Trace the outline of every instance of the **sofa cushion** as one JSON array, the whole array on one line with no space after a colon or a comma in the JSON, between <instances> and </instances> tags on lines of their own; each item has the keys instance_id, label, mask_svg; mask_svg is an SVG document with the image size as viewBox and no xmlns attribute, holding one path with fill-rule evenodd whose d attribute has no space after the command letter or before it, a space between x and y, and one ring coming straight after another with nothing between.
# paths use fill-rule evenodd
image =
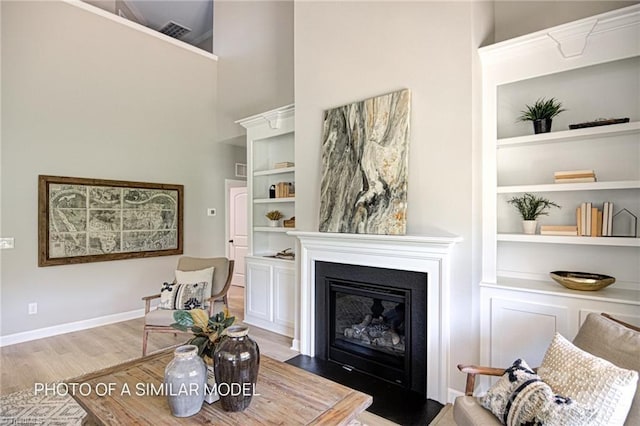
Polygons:
<instances>
[{"instance_id":1,"label":"sofa cushion","mask_svg":"<svg viewBox=\"0 0 640 426\"><path fill-rule=\"evenodd\" d=\"M619 367L636 371L640 371L640 332L595 313L590 313L587 317L573 341L575 346L594 355L607 360ZM637 386L633 401L624 425L640 425L640 386Z\"/></svg>"},{"instance_id":2,"label":"sofa cushion","mask_svg":"<svg viewBox=\"0 0 640 426\"><path fill-rule=\"evenodd\" d=\"M470 396L461 396L456 398L453 408L453 416L457 426L478 425L500 425L501 423L490 411L481 406L476 397Z\"/></svg>"},{"instance_id":3,"label":"sofa cushion","mask_svg":"<svg viewBox=\"0 0 640 426\"><path fill-rule=\"evenodd\" d=\"M539 376L530 368L524 360L518 359L505 372L483 397L479 398L480 404L491 411L501 422L507 425L538 424L547 424L551 425L560 424L567 426L572 425L576 426L585 424L594 414L594 410L585 407L569 398L555 394L549 385L543 382Z\"/></svg>"},{"instance_id":4,"label":"sofa cushion","mask_svg":"<svg viewBox=\"0 0 640 426\"><path fill-rule=\"evenodd\" d=\"M589 424L594 425L622 425L627 417L636 389L638 378L638 371L621 368L604 359L587 352L575 346L557 332L544 357L538 372L541 378L551 386L555 391L572 398L589 407L597 408L596 414Z\"/></svg>"}]
</instances>

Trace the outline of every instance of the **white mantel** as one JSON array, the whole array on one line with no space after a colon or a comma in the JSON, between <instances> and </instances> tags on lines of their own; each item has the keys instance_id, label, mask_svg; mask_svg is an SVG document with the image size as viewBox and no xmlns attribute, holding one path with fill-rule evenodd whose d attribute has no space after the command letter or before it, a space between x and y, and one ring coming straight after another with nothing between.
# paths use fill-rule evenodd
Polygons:
<instances>
[{"instance_id":1,"label":"white mantel","mask_svg":"<svg viewBox=\"0 0 640 426\"><path fill-rule=\"evenodd\" d=\"M427 397L439 401L447 401L449 362L449 296L450 276L449 267L452 250L455 243L462 241L460 237L440 231L434 231L428 235L382 235L327 233L292 231L287 234L297 237L300 243L300 249L297 256L300 260L300 286L297 296L298 312L294 345L303 355L315 356L315 262L320 261L421 272L427 273L427 340L428 359L427 364Z\"/></svg>"}]
</instances>

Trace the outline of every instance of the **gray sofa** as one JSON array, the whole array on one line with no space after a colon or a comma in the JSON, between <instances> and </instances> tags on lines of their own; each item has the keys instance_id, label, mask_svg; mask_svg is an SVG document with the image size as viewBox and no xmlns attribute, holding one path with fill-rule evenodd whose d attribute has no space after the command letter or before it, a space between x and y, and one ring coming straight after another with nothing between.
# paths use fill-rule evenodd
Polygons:
<instances>
[{"instance_id":1,"label":"gray sofa","mask_svg":"<svg viewBox=\"0 0 640 426\"><path fill-rule=\"evenodd\" d=\"M609 315L590 313L572 342L575 346L596 356L607 360L619 367L639 371L640 367L640 330L636 327L611 318ZM467 373L467 382L466 395L456 398L453 409L453 417L458 426L473 425L501 425L500 421L488 410L482 407L473 393L476 374L498 376L503 375L504 369L459 365L458 368L463 372ZM625 426L640 425L640 384L636 390L632 405L625 422Z\"/></svg>"}]
</instances>

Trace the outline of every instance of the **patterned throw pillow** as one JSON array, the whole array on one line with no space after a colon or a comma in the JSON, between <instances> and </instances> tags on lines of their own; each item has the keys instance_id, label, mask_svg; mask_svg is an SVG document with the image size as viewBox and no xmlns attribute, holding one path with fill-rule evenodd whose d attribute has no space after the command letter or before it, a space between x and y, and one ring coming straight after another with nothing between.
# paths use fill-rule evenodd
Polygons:
<instances>
[{"instance_id":1,"label":"patterned throw pillow","mask_svg":"<svg viewBox=\"0 0 640 426\"><path fill-rule=\"evenodd\" d=\"M202 282L191 284L185 284L167 283L165 282L162 287L160 292L161 296L160 300L159 309L168 309L173 310L177 309L184 310L189 310L203 307L205 296L206 282Z\"/></svg>"},{"instance_id":2,"label":"patterned throw pillow","mask_svg":"<svg viewBox=\"0 0 640 426\"><path fill-rule=\"evenodd\" d=\"M184 271L176 270L175 275L176 279L175 282L180 283L198 283L205 282L206 286L204 292L205 297L205 301L204 308L208 307L208 299L210 298L212 290L212 282L214 274L215 269L214 267L210 267L201 270L189 271Z\"/></svg>"},{"instance_id":3,"label":"patterned throw pillow","mask_svg":"<svg viewBox=\"0 0 640 426\"><path fill-rule=\"evenodd\" d=\"M555 395L550 386L542 381L538 375L529 367L525 361L518 359L488 391L486 395L480 398L481 405L491 411L504 425L531 425L535 424L556 425L584 425L593 414L593 410L588 409L572 400L563 396Z\"/></svg>"},{"instance_id":4,"label":"patterned throw pillow","mask_svg":"<svg viewBox=\"0 0 640 426\"><path fill-rule=\"evenodd\" d=\"M567 340L557 332L545 355L538 371L542 379L557 391L569 396L586 406L597 408L595 415L589 425L622 425L625 421L633 400L638 380L638 371L620 368L610 362L580 349Z\"/></svg>"}]
</instances>

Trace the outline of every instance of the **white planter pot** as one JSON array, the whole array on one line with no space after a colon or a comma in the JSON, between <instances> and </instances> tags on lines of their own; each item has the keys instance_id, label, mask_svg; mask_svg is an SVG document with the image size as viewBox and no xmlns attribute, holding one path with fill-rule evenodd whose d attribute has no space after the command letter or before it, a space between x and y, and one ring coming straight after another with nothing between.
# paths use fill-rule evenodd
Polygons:
<instances>
[{"instance_id":1,"label":"white planter pot","mask_svg":"<svg viewBox=\"0 0 640 426\"><path fill-rule=\"evenodd\" d=\"M537 221L533 220L525 220L522 222L523 228L524 235L525 234L536 234L537 225Z\"/></svg>"},{"instance_id":2,"label":"white planter pot","mask_svg":"<svg viewBox=\"0 0 640 426\"><path fill-rule=\"evenodd\" d=\"M279 225L279 220L269 220L269 226L272 227L278 227Z\"/></svg>"}]
</instances>

